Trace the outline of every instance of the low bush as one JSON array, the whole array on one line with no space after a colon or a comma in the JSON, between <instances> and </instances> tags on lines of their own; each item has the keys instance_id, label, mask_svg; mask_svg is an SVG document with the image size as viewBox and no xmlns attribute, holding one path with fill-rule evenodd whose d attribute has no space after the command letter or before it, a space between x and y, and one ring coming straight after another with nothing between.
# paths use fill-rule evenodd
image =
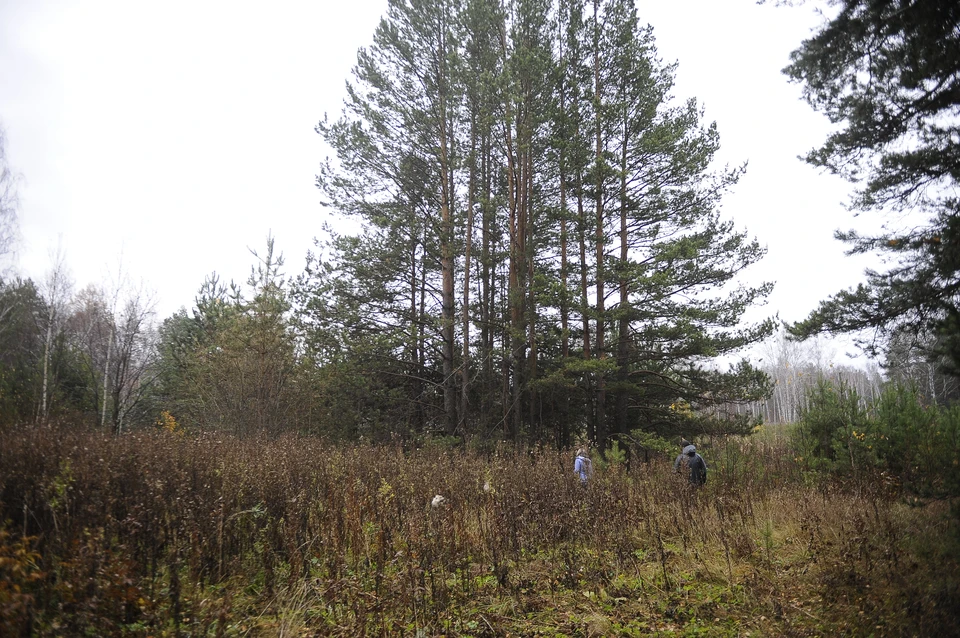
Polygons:
<instances>
[{"instance_id":1,"label":"low bush","mask_svg":"<svg viewBox=\"0 0 960 638\"><path fill-rule=\"evenodd\" d=\"M908 494L937 498L952 498L960 495L960 406L946 407L925 404L917 389L891 383L872 403L865 402L843 383L836 385L822 380L809 394L809 407L803 411L795 432L794 442L799 456L809 468L875 482L894 483Z\"/></svg>"}]
</instances>

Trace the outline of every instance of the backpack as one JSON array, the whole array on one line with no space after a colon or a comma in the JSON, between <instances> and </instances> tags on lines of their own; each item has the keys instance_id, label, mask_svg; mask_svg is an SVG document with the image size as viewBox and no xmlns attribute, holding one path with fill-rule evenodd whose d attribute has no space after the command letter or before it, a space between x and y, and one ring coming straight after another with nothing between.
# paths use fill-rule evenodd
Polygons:
<instances>
[{"instance_id":1,"label":"backpack","mask_svg":"<svg viewBox=\"0 0 960 638\"><path fill-rule=\"evenodd\" d=\"M582 481L585 481L591 477L593 472L592 469L592 462L590 458L585 456L579 456L575 457L580 461L580 469L578 473Z\"/></svg>"},{"instance_id":2,"label":"backpack","mask_svg":"<svg viewBox=\"0 0 960 638\"><path fill-rule=\"evenodd\" d=\"M704 485L707 481L707 466L704 460L699 454L696 454L688 459L687 465L690 471L690 483L697 485Z\"/></svg>"}]
</instances>

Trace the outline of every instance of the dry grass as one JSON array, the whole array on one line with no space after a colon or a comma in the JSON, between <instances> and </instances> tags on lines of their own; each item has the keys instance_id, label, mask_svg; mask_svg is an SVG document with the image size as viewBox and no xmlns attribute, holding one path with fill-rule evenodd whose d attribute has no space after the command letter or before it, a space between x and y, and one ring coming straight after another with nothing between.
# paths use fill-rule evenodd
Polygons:
<instances>
[{"instance_id":1,"label":"dry grass","mask_svg":"<svg viewBox=\"0 0 960 638\"><path fill-rule=\"evenodd\" d=\"M383 447L333 448L316 439L235 440L223 437L187 438L153 432L116 438L58 431L8 431L0 457L0 506L6 525L0 563L7 589L0 588L0 619L5 629L43 635L474 635L943 635L944 628L959 626L955 519L946 502L907 504L882 482L836 483L805 475L782 439L726 442L706 451L712 474L705 490L693 491L670 472L670 458L632 468L614 467L599 472L586 491L575 480L571 454L504 448L490 455ZM428 506L438 492L449 499L443 508Z\"/></svg>"}]
</instances>

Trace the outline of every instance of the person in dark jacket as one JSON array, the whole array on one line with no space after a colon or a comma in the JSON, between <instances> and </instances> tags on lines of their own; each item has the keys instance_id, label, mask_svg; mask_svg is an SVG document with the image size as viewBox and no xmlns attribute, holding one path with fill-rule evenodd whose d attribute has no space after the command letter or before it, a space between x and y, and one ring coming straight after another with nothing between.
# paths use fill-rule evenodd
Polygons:
<instances>
[{"instance_id":1,"label":"person in dark jacket","mask_svg":"<svg viewBox=\"0 0 960 638\"><path fill-rule=\"evenodd\" d=\"M696 449L692 444L684 449L684 453L687 457L686 464L690 472L689 477L690 484L697 487L701 487L706 483L707 477L707 466L703 458L696 452Z\"/></svg>"},{"instance_id":2,"label":"person in dark jacket","mask_svg":"<svg viewBox=\"0 0 960 638\"><path fill-rule=\"evenodd\" d=\"M705 485L707 478L707 466L703 458L696 451L694 444L689 444L684 447L682 452L677 458L674 465L675 472L680 473L685 469L689 471L689 480L690 484L698 487Z\"/></svg>"}]
</instances>

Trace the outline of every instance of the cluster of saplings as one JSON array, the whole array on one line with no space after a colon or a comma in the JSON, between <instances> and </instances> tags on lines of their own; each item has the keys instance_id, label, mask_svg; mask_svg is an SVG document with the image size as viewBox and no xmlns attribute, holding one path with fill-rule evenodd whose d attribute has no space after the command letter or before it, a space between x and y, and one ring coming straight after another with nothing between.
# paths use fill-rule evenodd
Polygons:
<instances>
[{"instance_id":1,"label":"cluster of saplings","mask_svg":"<svg viewBox=\"0 0 960 638\"><path fill-rule=\"evenodd\" d=\"M900 482L914 496L952 499L960 494L960 405L943 406L927 403L916 387L899 384L889 384L875 400L866 402L846 384L822 381L808 392L808 407L801 412L801 419L794 431L793 444L801 463L812 470L843 475L874 477L879 470L886 478Z\"/></svg>"},{"instance_id":2,"label":"cluster of saplings","mask_svg":"<svg viewBox=\"0 0 960 638\"><path fill-rule=\"evenodd\" d=\"M438 444L334 445L315 436L237 437L221 433L192 433L172 426L116 435L79 428L25 426L7 429L0 455L0 626L7 635L273 635L296 631L328 635L431 633L484 636L552 630L566 634L664 631L668 636L708 628L716 634L828 632L855 622L881 623L890 633L960 621L948 600L955 591L957 518L947 514L957 492L958 410L923 405L911 391L891 387L875 405L864 406L847 388L821 385L791 436L718 437L697 442L710 467L710 481L699 491L672 472L676 451L634 455L629 467L615 448L594 458L595 471L586 490L573 471L573 452L501 445L481 450ZM442 507L429 506L438 493L444 497Z\"/></svg>"}]
</instances>

